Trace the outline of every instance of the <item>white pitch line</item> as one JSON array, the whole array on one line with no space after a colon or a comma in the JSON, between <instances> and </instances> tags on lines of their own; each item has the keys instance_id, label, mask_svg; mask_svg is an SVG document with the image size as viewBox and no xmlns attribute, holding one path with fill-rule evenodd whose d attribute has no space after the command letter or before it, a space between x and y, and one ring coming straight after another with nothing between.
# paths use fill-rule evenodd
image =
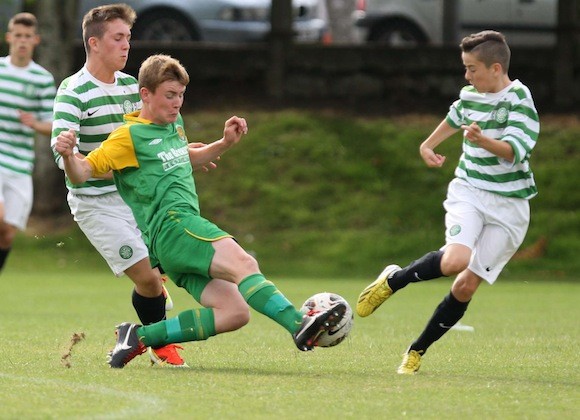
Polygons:
<instances>
[{"instance_id":1,"label":"white pitch line","mask_svg":"<svg viewBox=\"0 0 580 420\"><path fill-rule=\"evenodd\" d=\"M132 406L114 411L110 409L117 404L112 404L107 408L107 412L102 414L93 413L89 415L84 416L84 418L125 418L133 416L146 415L150 415L162 412L166 404L165 400L153 395L136 392L121 391L107 387L102 386L81 384L57 379L35 378L14 375L0 372L0 378L4 378L23 383L30 383L53 386L61 388L67 387L74 391L84 391L102 395L111 396L125 400L132 400Z\"/></svg>"}]
</instances>

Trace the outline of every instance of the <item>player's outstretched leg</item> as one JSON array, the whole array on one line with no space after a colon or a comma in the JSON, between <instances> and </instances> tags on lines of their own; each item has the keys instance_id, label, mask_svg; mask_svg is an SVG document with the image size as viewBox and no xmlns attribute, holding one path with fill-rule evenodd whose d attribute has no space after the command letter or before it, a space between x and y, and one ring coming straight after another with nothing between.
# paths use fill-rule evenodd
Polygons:
<instances>
[{"instance_id":1,"label":"player's outstretched leg","mask_svg":"<svg viewBox=\"0 0 580 420\"><path fill-rule=\"evenodd\" d=\"M388 265L382 272L375 281L365 288L361 293L358 300L356 308L358 316L364 317L368 316L374 312L377 308L393 294L393 291L388 284L388 279L397 271L401 270L401 267L397 265Z\"/></svg>"},{"instance_id":2,"label":"player's outstretched leg","mask_svg":"<svg viewBox=\"0 0 580 420\"><path fill-rule=\"evenodd\" d=\"M122 368L130 361L137 356L144 353L147 349L147 348L140 340L137 334L137 329L142 325L129 323L126 322L118 325L116 331L117 339L116 344L113 350L108 353L108 364L113 368Z\"/></svg>"},{"instance_id":3,"label":"player's outstretched leg","mask_svg":"<svg viewBox=\"0 0 580 420\"><path fill-rule=\"evenodd\" d=\"M302 323L300 327L293 337L295 343L299 350L304 351L312 350L317 344L317 340L322 333L329 330L337 325L343 318L347 309L345 304L340 302L325 311L310 311L304 315Z\"/></svg>"}]
</instances>

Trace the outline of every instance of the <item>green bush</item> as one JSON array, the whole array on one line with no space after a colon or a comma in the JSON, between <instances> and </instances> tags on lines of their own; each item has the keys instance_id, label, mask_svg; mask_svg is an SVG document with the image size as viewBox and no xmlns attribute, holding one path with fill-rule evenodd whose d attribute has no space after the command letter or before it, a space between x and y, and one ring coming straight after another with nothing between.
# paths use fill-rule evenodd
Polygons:
<instances>
[{"instance_id":1,"label":"green bush","mask_svg":"<svg viewBox=\"0 0 580 420\"><path fill-rule=\"evenodd\" d=\"M438 117L363 118L344 115L286 110L277 112L250 112L248 116L250 131L241 144L224 155L215 172L195 175L203 214L234 233L243 246L254 251L267 272L302 273L321 275L375 275L389 260L405 264L426 252L442 245L444 212L442 203L460 153L461 135L449 138L438 150L448 158L442 169L427 169L418 153L418 146L440 121ZM543 131L531 161L541 194L532 200L532 222L523 249L545 238L547 246L541 258L525 262L513 261L512 267L540 268L547 263L572 270L578 266L571 254L578 246L580 194L575 182L574 166L580 161L577 143L580 128L572 123L562 128L560 120L550 124L550 118L543 123ZM227 114L220 115L201 113L188 116L190 141L212 140L218 137Z\"/></svg>"}]
</instances>

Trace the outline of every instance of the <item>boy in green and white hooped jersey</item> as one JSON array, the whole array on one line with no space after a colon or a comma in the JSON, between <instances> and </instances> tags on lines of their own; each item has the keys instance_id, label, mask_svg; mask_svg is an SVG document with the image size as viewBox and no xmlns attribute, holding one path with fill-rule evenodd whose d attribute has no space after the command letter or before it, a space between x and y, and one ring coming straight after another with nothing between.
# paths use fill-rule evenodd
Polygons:
<instances>
[{"instance_id":1,"label":"boy in green and white hooped jersey","mask_svg":"<svg viewBox=\"0 0 580 420\"><path fill-rule=\"evenodd\" d=\"M246 119L235 116L226 121L222 138L203 147L190 149L179 112L190 76L178 61L166 55L156 55L144 60L139 73L140 92L143 102L143 110L125 116L126 124L117 129L96 149L82 159L72 153L76 140L73 132L63 132L58 137L55 150L62 155L66 173L77 184L92 176L106 173L112 169L119 193L131 208L148 246L152 260L160 262L175 283L188 291L204 308L182 311L177 317L146 326L124 323L117 327L117 344L110 354L109 365L119 369L145 350L145 346L156 346L181 342L205 340L214 335L239 329L250 321L249 306L272 319L292 334L296 346L303 351L312 350L320 334L336 325L345 315L346 305L339 303L325 311L303 314L261 273L257 262L225 231L201 216L191 168L208 164L238 142L247 131Z\"/></svg>"},{"instance_id":2,"label":"boy in green and white hooped jersey","mask_svg":"<svg viewBox=\"0 0 580 420\"><path fill-rule=\"evenodd\" d=\"M454 326L463 316L469 303L482 281L493 284L505 266L523 242L530 220L529 200L538 193L529 163L530 154L536 143L540 130L539 119L529 89L518 80L509 80L510 50L503 35L494 31L484 31L464 38L460 44L466 79L471 85L462 89L458 100L452 104L446 117L421 145L420 155L429 167L442 167L445 157L433 151L439 144L459 130L463 130L463 150L445 201L446 244L440 250L430 252L403 268L393 264L386 267L376 280L363 290L358 299L357 312L360 316L368 316L395 292L411 283L447 276L457 275L450 292L438 306L423 332L409 347L398 370L399 374L414 374L419 370L422 357L430 346Z\"/></svg>"},{"instance_id":3,"label":"boy in green and white hooped jersey","mask_svg":"<svg viewBox=\"0 0 580 420\"><path fill-rule=\"evenodd\" d=\"M55 100L52 144L53 148L60 133L73 130L77 137L76 154L85 155L100 145L112 131L123 123L123 115L141 108L137 79L121 71L126 65L130 48L131 29L136 17L134 10L125 4L110 4L91 9L83 18L83 39L86 51L86 63L79 71L65 79L60 86ZM110 174L104 173L102 177L89 179L82 183L75 184L66 179L69 192L67 198L71 212L82 231L105 260L115 275L119 277L125 274L133 281L132 303L139 318L144 325L165 319L167 294L158 269L152 269L147 249L132 213L120 196ZM174 346L151 349L151 360L155 363L170 366L186 366ZM55 152L55 161L63 169L60 155Z\"/></svg>"},{"instance_id":4,"label":"boy in green and white hooped jersey","mask_svg":"<svg viewBox=\"0 0 580 420\"><path fill-rule=\"evenodd\" d=\"M6 38L10 55L0 58L0 270L3 268L17 232L25 229L33 204L33 186L32 175L34 163L34 141L36 133L50 135L52 116L52 106L56 89L53 76L45 69L33 61L34 48L41 42L37 31L38 25L36 17L29 13L18 13L9 20Z\"/></svg>"}]
</instances>

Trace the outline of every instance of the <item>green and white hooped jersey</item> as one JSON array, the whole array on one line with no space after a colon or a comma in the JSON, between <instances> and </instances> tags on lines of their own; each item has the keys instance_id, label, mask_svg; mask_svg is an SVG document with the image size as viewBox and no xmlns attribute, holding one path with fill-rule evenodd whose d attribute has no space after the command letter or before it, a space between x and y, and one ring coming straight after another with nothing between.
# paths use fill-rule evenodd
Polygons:
<instances>
[{"instance_id":1,"label":"green and white hooped jersey","mask_svg":"<svg viewBox=\"0 0 580 420\"><path fill-rule=\"evenodd\" d=\"M111 84L104 83L94 78L85 67L76 73L63 80L58 90L54 106L54 118L51 143L55 160L59 167L63 168L61 157L54 149L56 138L61 131L72 129L77 133L78 143L78 151L84 155L97 148L108 136L115 129L123 124L123 115L140 109L142 104L139 94L137 81L134 77L119 71L115 72L115 82ZM116 187L113 180L91 179L82 184L74 185L66 178L67 187L71 193L96 196L116 191Z\"/></svg>"},{"instance_id":2,"label":"green and white hooped jersey","mask_svg":"<svg viewBox=\"0 0 580 420\"><path fill-rule=\"evenodd\" d=\"M529 163L529 158L538 138L540 129L539 118L529 89L517 79L500 92L481 94L472 86L466 86L461 90L459 99L452 104L446 118L447 122L455 128L475 122L480 126L484 135L499 140L508 142L512 146L515 155L514 162L509 162L472 143L464 137L462 154L455 172L455 176L465 180L477 188L510 197L530 199L538 193Z\"/></svg>"},{"instance_id":3,"label":"green and white hooped jersey","mask_svg":"<svg viewBox=\"0 0 580 420\"><path fill-rule=\"evenodd\" d=\"M35 131L21 123L18 111L21 110L35 114L36 118L41 121L51 121L53 104L56 89L54 79L51 73L33 61L23 68L14 66L10 62L10 56L0 57L0 170L7 171L28 175L32 174L34 163L34 145Z\"/></svg>"}]
</instances>

